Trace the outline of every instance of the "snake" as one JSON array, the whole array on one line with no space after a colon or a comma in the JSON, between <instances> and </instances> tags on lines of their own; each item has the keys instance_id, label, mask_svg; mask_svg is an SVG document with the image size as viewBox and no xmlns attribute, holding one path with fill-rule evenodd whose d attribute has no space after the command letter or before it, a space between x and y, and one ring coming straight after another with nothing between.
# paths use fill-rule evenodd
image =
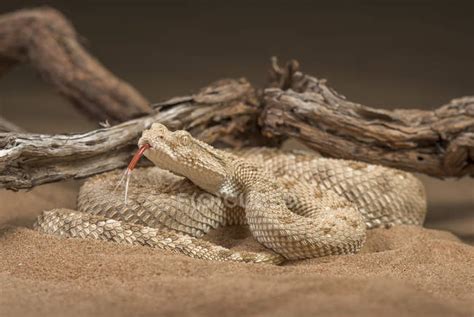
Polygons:
<instances>
[{"instance_id":1,"label":"snake","mask_svg":"<svg viewBox=\"0 0 474 317\"><path fill-rule=\"evenodd\" d=\"M33 227L40 232L72 238L95 239L162 249L205 260L276 264L292 261L327 256L357 253L364 244L368 228L388 228L395 225L423 225L427 207L425 189L420 180L410 173L392 168L355 161L321 157L305 150L288 151L262 147L234 150L218 149L194 137L185 130L172 131L162 124L154 122L149 129L143 131L138 143L142 153L155 166L135 168L130 174L130 183L125 200L123 190L116 188L124 172L116 170L90 177L80 188L77 203L77 210L60 208L41 212ZM253 238L263 246L261 251L239 251L226 248L203 238L210 230L233 225L248 226Z\"/></svg>"}]
</instances>

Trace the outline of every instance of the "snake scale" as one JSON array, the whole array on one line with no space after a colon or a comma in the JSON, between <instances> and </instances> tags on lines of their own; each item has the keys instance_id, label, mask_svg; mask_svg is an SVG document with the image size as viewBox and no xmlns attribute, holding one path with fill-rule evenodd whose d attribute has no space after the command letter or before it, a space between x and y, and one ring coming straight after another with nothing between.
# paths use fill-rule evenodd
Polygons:
<instances>
[{"instance_id":1,"label":"snake scale","mask_svg":"<svg viewBox=\"0 0 474 317\"><path fill-rule=\"evenodd\" d=\"M264 148L255 148L230 152L217 149L192 137L188 132L181 130L172 132L163 125L156 123L149 129L144 131L138 146L148 145L148 149L143 154L157 166L136 169L131 176L131 185L126 202L122 190L114 190L122 174L119 170L91 177L81 188L78 197L78 210L58 209L42 212L34 227L42 232L68 237L89 238L147 246L175 251L196 258L212 260L279 264L285 261L340 254L356 253L364 243L367 229L403 224L422 225L426 211L426 199L423 184L411 174L394 169L360 162L322 158L305 151L286 151ZM210 229L230 225L248 225L253 237L267 249L261 252L234 251L201 239Z\"/></svg>"}]
</instances>

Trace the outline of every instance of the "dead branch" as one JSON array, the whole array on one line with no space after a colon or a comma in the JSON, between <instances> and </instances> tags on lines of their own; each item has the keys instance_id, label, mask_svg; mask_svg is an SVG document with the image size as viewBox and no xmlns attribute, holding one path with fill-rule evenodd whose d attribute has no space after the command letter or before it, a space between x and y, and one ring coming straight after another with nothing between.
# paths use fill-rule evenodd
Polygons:
<instances>
[{"instance_id":1,"label":"dead branch","mask_svg":"<svg viewBox=\"0 0 474 317\"><path fill-rule=\"evenodd\" d=\"M143 130L147 128L154 122L160 122L172 129L186 129L198 138L208 143L236 147L264 144L257 130L257 118L259 111L255 91L245 79L239 80L222 80L205 88L195 95L176 98L156 105L158 111L148 116L128 121L112 127L79 134L48 135L21 133L0 133L0 187L16 190L33 187L40 184L72 178L81 178L125 166L136 149L136 143Z\"/></svg>"},{"instance_id":2,"label":"dead branch","mask_svg":"<svg viewBox=\"0 0 474 317\"><path fill-rule=\"evenodd\" d=\"M276 88L270 88L264 91L265 107L260 120L264 134L268 136L281 136L294 137L326 156L364 161L389 166L439 177L460 177L466 175L474 176L474 97L459 98L433 111L395 109L391 110L376 109L351 102L326 85L325 80L319 80L295 70L295 63L288 63L285 68L280 68L273 59L272 86L290 89L286 91Z\"/></svg>"},{"instance_id":3,"label":"dead branch","mask_svg":"<svg viewBox=\"0 0 474 317\"><path fill-rule=\"evenodd\" d=\"M123 166L128 159L141 132L153 122L162 122L172 129L186 129L199 138L215 145L236 147L265 144L277 144L283 137L295 137L325 155L386 165L439 177L460 177L464 175L474 176L474 96L456 99L434 111L410 110L378 110L349 101L326 85L325 81L300 73L297 61L290 61L282 69L274 58L271 73L271 87L262 93L264 105L246 80L223 80L207 87L196 95L176 98L160 104L153 110L139 93L109 72L83 49L71 24L56 10L48 8L18 11L0 17L0 74L19 63L30 63L44 79L52 84L81 110L97 121L123 121L145 114L149 116L126 122L118 126L74 135L44 135L20 133L0 133L0 187L18 189L67 178L79 178ZM0 130L14 131L19 129L5 120L0 120ZM261 132L273 139L265 139Z\"/></svg>"},{"instance_id":4,"label":"dead branch","mask_svg":"<svg viewBox=\"0 0 474 317\"><path fill-rule=\"evenodd\" d=\"M18 63L29 63L39 73L42 78L53 85L59 92L70 100L80 110L88 115L97 122L108 120L112 122L122 121L152 112L147 101L134 88L119 79L107 70L94 58L90 56L78 42L78 37L72 26L60 12L46 7L32 10L22 10L0 16L0 74L2 74Z\"/></svg>"}]
</instances>

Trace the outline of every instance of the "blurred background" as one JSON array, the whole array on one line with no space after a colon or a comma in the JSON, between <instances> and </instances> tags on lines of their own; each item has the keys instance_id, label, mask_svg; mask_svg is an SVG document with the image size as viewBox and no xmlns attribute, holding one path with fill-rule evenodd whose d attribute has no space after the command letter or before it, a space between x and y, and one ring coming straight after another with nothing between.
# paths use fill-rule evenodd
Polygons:
<instances>
[{"instance_id":1,"label":"blurred background","mask_svg":"<svg viewBox=\"0 0 474 317\"><path fill-rule=\"evenodd\" d=\"M327 78L330 86L353 101L376 107L433 109L457 97L474 94L474 7L471 1L395 1L245 1L114 1L110 0L82 1L41 1L1 0L0 13L47 4L63 12L72 22L83 39L85 47L114 73L131 84L153 102L193 92L213 81L226 77L245 77L258 87L262 87L265 83L270 56L278 56L281 62L294 57L300 62L302 71L320 78ZM88 121L37 77L33 70L25 65L16 68L0 80L0 115L31 131L50 133L83 131L94 128L97 124ZM427 226L453 231L467 241L474 242L474 181L470 179L442 181L423 176L429 199L429 213ZM0 223L29 223L40 208L52 207L50 198L44 198L44 204L21 205L18 194L3 191L1 197L11 199L18 205L10 207L23 210L0 217ZM22 195L47 195L48 191L40 188ZM54 184L52 188L67 186Z\"/></svg>"}]
</instances>

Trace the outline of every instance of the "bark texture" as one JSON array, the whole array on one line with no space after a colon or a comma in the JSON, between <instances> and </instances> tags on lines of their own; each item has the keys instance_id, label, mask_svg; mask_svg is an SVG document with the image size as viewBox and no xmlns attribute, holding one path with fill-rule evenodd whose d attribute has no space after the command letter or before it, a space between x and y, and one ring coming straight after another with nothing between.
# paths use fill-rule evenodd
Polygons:
<instances>
[{"instance_id":1,"label":"bark texture","mask_svg":"<svg viewBox=\"0 0 474 317\"><path fill-rule=\"evenodd\" d=\"M205 88L195 95L176 98L156 105L156 111L151 115L128 121L112 127L91 131L86 133L50 135L23 133L0 133L0 187L16 190L30 188L40 184L72 178L80 178L126 166L136 148L137 141L143 130L147 129L153 122L161 122L171 129L186 129L199 139L215 145L238 147L254 145L262 145L265 141L258 132L256 123L259 111L255 91L245 79L235 80L228 79L217 82Z\"/></svg>"},{"instance_id":2,"label":"bark texture","mask_svg":"<svg viewBox=\"0 0 474 317\"><path fill-rule=\"evenodd\" d=\"M298 66L297 62L289 62L285 68L280 68L274 59L271 86L281 88L270 88L264 91L265 107L260 120L264 134L268 136L281 136L297 138L310 147L327 156L357 160L394 167L410 171L418 172L441 178L448 177L474 176L474 97L466 97L455 99L433 111L396 109L392 110L376 109L349 101L326 85L326 81L302 73L296 70Z\"/></svg>"},{"instance_id":3,"label":"bark texture","mask_svg":"<svg viewBox=\"0 0 474 317\"><path fill-rule=\"evenodd\" d=\"M145 99L133 88L113 75L83 49L71 24L56 10L47 8L20 11L0 16L0 76L17 63L30 63L44 79L54 85L58 91L72 101L77 107L96 121L125 122L115 126L79 134L46 135L25 133L13 124L0 117L0 187L12 189L30 188L36 185L71 178L80 178L125 166L136 146L137 138L154 122L160 122L172 129L186 129L201 140L219 146L241 147L255 145L275 146L287 137L294 137L327 156L364 161L440 177L474 176L474 97L459 98L433 111L413 110L379 110L349 101L326 85L325 81L300 73L298 61L291 61L281 68L273 58L270 74L270 88L257 93L245 79L234 80L230 79L215 82L194 95L176 98L150 107Z\"/></svg>"},{"instance_id":4,"label":"bark texture","mask_svg":"<svg viewBox=\"0 0 474 317\"><path fill-rule=\"evenodd\" d=\"M39 74L42 78L53 85L59 93L71 100L74 105L94 120L99 121L119 122L145 114L151 113L152 109L146 99L128 84L117 78L100 64L96 59L89 55L79 43L77 34L72 26L61 13L53 9L47 7L38 9L22 10L0 16L0 76L18 63L29 63Z\"/></svg>"}]
</instances>

